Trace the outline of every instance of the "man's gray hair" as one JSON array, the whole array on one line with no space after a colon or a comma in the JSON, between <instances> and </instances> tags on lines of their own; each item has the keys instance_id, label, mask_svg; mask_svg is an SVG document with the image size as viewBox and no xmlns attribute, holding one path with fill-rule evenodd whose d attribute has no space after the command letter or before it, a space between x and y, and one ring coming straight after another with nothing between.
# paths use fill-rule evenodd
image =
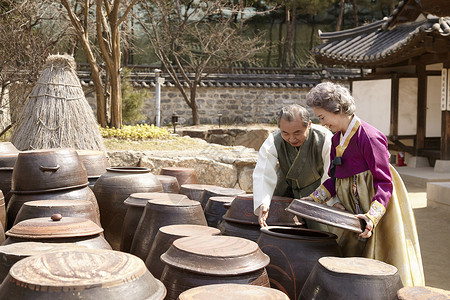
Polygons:
<instances>
[{"instance_id":1,"label":"man's gray hair","mask_svg":"<svg viewBox=\"0 0 450 300\"><path fill-rule=\"evenodd\" d=\"M307 93L306 98L308 106L315 108L321 108L329 112L335 113L339 113L341 112L345 114L350 115L354 114L356 107L354 99L351 95L348 89L340 85L329 82L324 82L317 85Z\"/></svg>"},{"instance_id":2,"label":"man's gray hair","mask_svg":"<svg viewBox=\"0 0 450 300\"><path fill-rule=\"evenodd\" d=\"M306 108L300 105L296 104L294 104L283 107L280 111L277 118L277 122L278 128L280 125L280 120L283 119L289 122L291 122L299 118L300 118L305 126L309 126L308 125L310 121L310 115Z\"/></svg>"}]
</instances>

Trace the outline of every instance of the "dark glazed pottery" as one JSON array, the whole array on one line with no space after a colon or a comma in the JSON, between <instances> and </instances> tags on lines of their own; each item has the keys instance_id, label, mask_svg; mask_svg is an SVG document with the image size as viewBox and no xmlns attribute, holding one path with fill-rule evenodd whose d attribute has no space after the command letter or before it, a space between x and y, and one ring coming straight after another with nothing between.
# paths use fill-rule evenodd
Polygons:
<instances>
[{"instance_id":1,"label":"dark glazed pottery","mask_svg":"<svg viewBox=\"0 0 450 300\"><path fill-rule=\"evenodd\" d=\"M222 197L218 196L218 197L214 196L209 198L206 204L204 211L208 226L215 227L217 228L220 222L222 222L222 218L224 214L225 214L227 210L227 206L233 201L234 197Z\"/></svg>"},{"instance_id":2,"label":"dark glazed pottery","mask_svg":"<svg viewBox=\"0 0 450 300\"><path fill-rule=\"evenodd\" d=\"M235 237L217 236L197 236L193 237L186 237L175 240L167 252L162 255L161 259L166 265L162 274L161 280L167 288L167 295L166 299L176 299L183 292L194 287L206 285L226 283L249 284L270 287L269 281L265 267L269 262L269 257L260 250L257 244L249 240Z\"/></svg>"},{"instance_id":3,"label":"dark glazed pottery","mask_svg":"<svg viewBox=\"0 0 450 300\"><path fill-rule=\"evenodd\" d=\"M99 209L95 195L89 187L86 186L81 188L76 188L51 192L46 192L30 194L12 194L7 206L7 229L11 228L13 225L17 214L24 203L29 201L46 200L64 200L79 201L77 200L89 201L93 204L98 215L100 217Z\"/></svg>"},{"instance_id":4,"label":"dark glazed pottery","mask_svg":"<svg viewBox=\"0 0 450 300\"><path fill-rule=\"evenodd\" d=\"M198 184L182 184L181 186L180 184L180 189L179 193L187 196L189 199L194 200L200 202L202 201L204 192L205 189L211 187L215 187L214 185Z\"/></svg>"},{"instance_id":5,"label":"dark glazed pottery","mask_svg":"<svg viewBox=\"0 0 450 300\"><path fill-rule=\"evenodd\" d=\"M6 228L6 211L5 202L5 198L1 190L0 193L0 222L3 228Z\"/></svg>"},{"instance_id":6,"label":"dark glazed pottery","mask_svg":"<svg viewBox=\"0 0 450 300\"><path fill-rule=\"evenodd\" d=\"M297 299L305 282L316 263L319 258L325 256L334 256L338 257L342 256L341 251L336 241L337 236L331 233L301 228L268 226L261 229L259 238L257 242L262 251L270 257L270 264L266 267L272 288L276 288L282 291L288 295L290 299Z\"/></svg>"},{"instance_id":7,"label":"dark glazed pottery","mask_svg":"<svg viewBox=\"0 0 450 300\"><path fill-rule=\"evenodd\" d=\"M154 243L153 243L145 262L146 266L155 278L160 278L164 267L164 263L160 260L160 256L167 251L172 244L175 240L182 237L206 235L218 235L221 233L218 229L206 226L200 225L180 224L178 225L170 225L159 228L158 232L155 237Z\"/></svg>"},{"instance_id":8,"label":"dark glazed pottery","mask_svg":"<svg viewBox=\"0 0 450 300\"><path fill-rule=\"evenodd\" d=\"M35 150L20 152L14 167L12 178L12 191L15 193L31 193L57 191L72 188L83 187L88 185L87 173L75 150L58 148L58 149Z\"/></svg>"},{"instance_id":9,"label":"dark glazed pottery","mask_svg":"<svg viewBox=\"0 0 450 300\"><path fill-rule=\"evenodd\" d=\"M228 284L216 284L205 286L201 286L190 289L180 294L178 298L180 300L225 300L234 299L257 300L289 300L287 295L275 289L259 286L243 284L234 284L230 283Z\"/></svg>"},{"instance_id":10,"label":"dark glazed pottery","mask_svg":"<svg viewBox=\"0 0 450 300\"><path fill-rule=\"evenodd\" d=\"M13 167L0 167L0 189L5 197L5 202L6 206L11 196L10 189L11 191L11 184L13 169Z\"/></svg>"},{"instance_id":11,"label":"dark glazed pottery","mask_svg":"<svg viewBox=\"0 0 450 300\"><path fill-rule=\"evenodd\" d=\"M176 177L178 182L180 186L184 184L198 184L198 180L196 176L195 169L191 168L177 167L165 167L160 170L160 175L165 175L172 176Z\"/></svg>"},{"instance_id":12,"label":"dark glazed pottery","mask_svg":"<svg viewBox=\"0 0 450 300\"><path fill-rule=\"evenodd\" d=\"M19 152L15 153L0 153L0 167L9 167L13 168L18 157Z\"/></svg>"},{"instance_id":13,"label":"dark glazed pottery","mask_svg":"<svg viewBox=\"0 0 450 300\"><path fill-rule=\"evenodd\" d=\"M340 257L322 257L317 262L304 285L298 300L311 299L321 300L330 299L373 299L382 300L395 299L398 290L403 287L397 268L393 266L380 261L366 258L358 257L338 258Z\"/></svg>"},{"instance_id":14,"label":"dark glazed pottery","mask_svg":"<svg viewBox=\"0 0 450 300\"><path fill-rule=\"evenodd\" d=\"M184 195L166 193L161 195L161 199L149 200L147 203L137 228L132 244L130 252L144 260L147 258L148 254L159 228L169 225L182 224L207 225L200 203L189 199Z\"/></svg>"},{"instance_id":15,"label":"dark glazed pottery","mask_svg":"<svg viewBox=\"0 0 450 300\"><path fill-rule=\"evenodd\" d=\"M180 186L176 177L167 175L156 175L157 178L160 182L163 188L163 191L166 193L172 193L176 194L179 193L180 189Z\"/></svg>"},{"instance_id":16,"label":"dark glazed pottery","mask_svg":"<svg viewBox=\"0 0 450 300\"><path fill-rule=\"evenodd\" d=\"M120 245L122 228L127 208L124 202L131 194L135 193L158 192L162 192L162 187L156 176L152 174L148 168L130 167L114 167L108 169L96 182L93 190L98 202L100 210L100 215L101 223L105 231L105 238L115 250L120 250Z\"/></svg>"},{"instance_id":17,"label":"dark glazed pottery","mask_svg":"<svg viewBox=\"0 0 450 300\"><path fill-rule=\"evenodd\" d=\"M101 175L105 173L107 168L111 167L110 166L109 162L104 152L100 151L90 150L77 150L78 155L86 170L88 178L90 188L93 189L95 183Z\"/></svg>"},{"instance_id":18,"label":"dark glazed pottery","mask_svg":"<svg viewBox=\"0 0 450 300\"><path fill-rule=\"evenodd\" d=\"M16 217L14 223L14 225L24 220L35 218L47 217L58 213L66 217L75 217L89 219L101 227L100 220L94 206L91 201L83 200L71 201L73 200L40 200L36 201L30 201L23 204Z\"/></svg>"},{"instance_id":19,"label":"dark glazed pottery","mask_svg":"<svg viewBox=\"0 0 450 300\"><path fill-rule=\"evenodd\" d=\"M10 270L9 274L0 287L0 299L9 299L13 300L20 299L26 300L43 299L67 300L76 299L100 299L117 300L130 299L162 300L165 295L165 289L159 280L155 279L147 269L142 261L136 257L129 254L116 251L95 249L81 249L79 250L55 251L26 258L16 263Z\"/></svg>"},{"instance_id":20,"label":"dark glazed pottery","mask_svg":"<svg viewBox=\"0 0 450 300\"><path fill-rule=\"evenodd\" d=\"M8 274L11 267L17 262L25 258L33 255L37 255L45 253L52 251L74 249L87 249L86 247L70 243L52 243L30 242L21 242L12 244L0 246L0 281L1 283Z\"/></svg>"},{"instance_id":21,"label":"dark glazed pottery","mask_svg":"<svg viewBox=\"0 0 450 300\"><path fill-rule=\"evenodd\" d=\"M207 187L204 192L203 195L201 202L203 208L205 208L206 204L210 197L233 197L247 193L243 190L238 189L221 187L217 186L212 186L214 187Z\"/></svg>"},{"instance_id":22,"label":"dark glazed pottery","mask_svg":"<svg viewBox=\"0 0 450 300\"><path fill-rule=\"evenodd\" d=\"M314 202L315 201L310 201L298 199L294 199L290 205L285 209L289 212L304 218L310 219L314 221L359 233L363 232L365 227L365 222L357 217L353 214L343 210Z\"/></svg>"},{"instance_id":23,"label":"dark glazed pottery","mask_svg":"<svg viewBox=\"0 0 450 300\"><path fill-rule=\"evenodd\" d=\"M111 249L111 247L104 238L99 234L103 232L103 229L89 219L70 217L65 217L58 214L55 214L50 217L44 218L35 218L22 221L13 226L6 234L7 238L2 245L7 245L20 242L34 241L35 242L62 243L72 243L94 249Z\"/></svg>"}]
</instances>

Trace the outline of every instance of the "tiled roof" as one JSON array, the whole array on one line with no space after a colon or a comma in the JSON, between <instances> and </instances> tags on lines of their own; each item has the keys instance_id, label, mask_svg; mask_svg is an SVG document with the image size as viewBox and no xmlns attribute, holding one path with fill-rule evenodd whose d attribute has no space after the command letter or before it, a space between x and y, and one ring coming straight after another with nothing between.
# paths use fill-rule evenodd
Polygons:
<instances>
[{"instance_id":1,"label":"tiled roof","mask_svg":"<svg viewBox=\"0 0 450 300\"><path fill-rule=\"evenodd\" d=\"M424 37L428 35L443 38L450 37L450 17L437 17L430 15L426 17L420 13L420 6L414 6L415 0L402 1L390 17L370 24L352 29L329 33L321 33L320 36L324 43L313 49L317 61L324 64L335 64L358 67L369 67L387 65L403 61L415 56L426 53L427 49L424 45Z\"/></svg>"}]
</instances>

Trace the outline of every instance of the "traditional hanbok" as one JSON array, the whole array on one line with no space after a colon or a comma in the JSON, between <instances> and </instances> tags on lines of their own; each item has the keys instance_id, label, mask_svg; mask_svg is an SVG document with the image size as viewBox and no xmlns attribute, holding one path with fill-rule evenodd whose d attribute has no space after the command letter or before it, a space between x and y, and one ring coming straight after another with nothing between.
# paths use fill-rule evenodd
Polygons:
<instances>
[{"instance_id":1,"label":"traditional hanbok","mask_svg":"<svg viewBox=\"0 0 450 300\"><path fill-rule=\"evenodd\" d=\"M344 135L340 132L336 133L332 139L330 177L317 189L310 195L317 203L324 203L336 195L347 211L357 214L364 214L373 221L374 225L371 238L365 239L359 238L357 234L346 230L339 240L345 256L361 256L379 260L395 266L398 270L404 286L417 286L425 284L419 243L414 216L405 187L402 180L396 171L389 163L389 153L387 149L387 139L380 131L354 116Z\"/></svg>"}]
</instances>

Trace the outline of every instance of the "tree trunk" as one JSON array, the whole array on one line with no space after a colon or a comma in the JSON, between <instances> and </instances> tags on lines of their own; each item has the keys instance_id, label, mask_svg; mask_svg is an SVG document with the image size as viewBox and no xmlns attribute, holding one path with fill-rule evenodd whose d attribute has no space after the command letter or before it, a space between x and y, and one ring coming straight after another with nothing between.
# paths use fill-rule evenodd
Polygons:
<instances>
[{"instance_id":1,"label":"tree trunk","mask_svg":"<svg viewBox=\"0 0 450 300\"><path fill-rule=\"evenodd\" d=\"M287 60L289 49L289 43L291 39L291 14L289 6L285 6L285 19L286 35L285 40L283 44L284 45L283 50L281 65L282 72L283 71L285 71L287 66Z\"/></svg>"},{"instance_id":2,"label":"tree trunk","mask_svg":"<svg viewBox=\"0 0 450 300\"><path fill-rule=\"evenodd\" d=\"M354 19L355 27L358 27L359 25L358 15L357 0L353 0L352 2L353 8Z\"/></svg>"},{"instance_id":3,"label":"tree trunk","mask_svg":"<svg viewBox=\"0 0 450 300\"><path fill-rule=\"evenodd\" d=\"M289 68L290 72L292 72L294 68L294 44L295 46L294 40L295 34L294 36L295 31L296 21L296 5L294 2L292 10L290 26L289 35L289 45L288 43L289 51Z\"/></svg>"},{"instance_id":4,"label":"tree trunk","mask_svg":"<svg viewBox=\"0 0 450 300\"><path fill-rule=\"evenodd\" d=\"M197 84L198 83L194 82L190 90L190 105L189 105L192 111L193 125L199 125L200 123L198 108L198 106L196 100L196 88Z\"/></svg>"},{"instance_id":5,"label":"tree trunk","mask_svg":"<svg viewBox=\"0 0 450 300\"><path fill-rule=\"evenodd\" d=\"M113 39L112 52L112 57L111 84L111 126L117 128L122 128L122 97L121 92L120 67L121 60L120 43L120 35L118 27L112 25L112 35Z\"/></svg>"},{"instance_id":6,"label":"tree trunk","mask_svg":"<svg viewBox=\"0 0 450 300\"><path fill-rule=\"evenodd\" d=\"M340 31L341 29L345 8L345 0L340 0L340 10L338 18L336 27L336 31Z\"/></svg>"}]
</instances>

